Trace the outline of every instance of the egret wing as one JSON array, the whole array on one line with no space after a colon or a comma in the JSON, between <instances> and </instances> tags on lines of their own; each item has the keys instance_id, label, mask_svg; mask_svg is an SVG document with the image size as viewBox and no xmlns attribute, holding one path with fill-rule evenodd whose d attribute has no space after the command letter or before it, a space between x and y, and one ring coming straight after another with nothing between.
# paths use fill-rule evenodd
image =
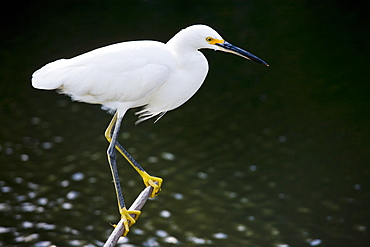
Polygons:
<instances>
[{"instance_id":1,"label":"egret wing","mask_svg":"<svg viewBox=\"0 0 370 247\"><path fill-rule=\"evenodd\" d=\"M70 59L62 59L46 65L34 74L33 85L38 88L49 89L58 89L64 93L69 94L76 100L92 103L101 103L117 101L121 102L136 101L144 97L153 91L165 82L168 78L175 65L174 58L163 43L151 41L136 41L121 43L100 48Z\"/></svg>"}]
</instances>

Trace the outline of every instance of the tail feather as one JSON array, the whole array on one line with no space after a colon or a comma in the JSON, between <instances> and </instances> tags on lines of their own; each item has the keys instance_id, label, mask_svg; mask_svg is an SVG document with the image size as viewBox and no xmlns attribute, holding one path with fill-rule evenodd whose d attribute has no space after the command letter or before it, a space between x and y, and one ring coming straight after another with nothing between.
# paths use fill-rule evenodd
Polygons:
<instances>
[{"instance_id":1,"label":"tail feather","mask_svg":"<svg viewBox=\"0 0 370 247\"><path fill-rule=\"evenodd\" d=\"M51 90L56 89L62 86L62 79L60 79L64 77L60 74L64 72L60 70L66 65L67 59L62 59L49 63L33 73L32 78L32 86L35 88L40 89Z\"/></svg>"}]
</instances>

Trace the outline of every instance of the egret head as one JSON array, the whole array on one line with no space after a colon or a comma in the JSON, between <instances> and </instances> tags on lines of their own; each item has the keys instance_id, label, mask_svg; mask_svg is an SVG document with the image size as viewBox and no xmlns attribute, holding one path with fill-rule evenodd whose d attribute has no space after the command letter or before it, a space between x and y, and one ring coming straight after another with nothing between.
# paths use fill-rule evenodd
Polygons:
<instances>
[{"instance_id":1,"label":"egret head","mask_svg":"<svg viewBox=\"0 0 370 247\"><path fill-rule=\"evenodd\" d=\"M262 64L266 66L270 66L266 62L251 53L231 44L226 41L213 29L205 25L198 24L190 26L182 30L171 39L168 43L175 43L192 47L196 49L212 49L217 51L221 51L231 53L240 56L249 60L257 62Z\"/></svg>"}]
</instances>

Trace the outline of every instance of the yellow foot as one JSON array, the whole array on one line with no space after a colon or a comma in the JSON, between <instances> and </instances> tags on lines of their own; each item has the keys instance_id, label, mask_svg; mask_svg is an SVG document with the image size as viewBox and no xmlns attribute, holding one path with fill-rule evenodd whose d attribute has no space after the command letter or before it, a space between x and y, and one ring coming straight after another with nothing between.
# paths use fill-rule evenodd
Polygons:
<instances>
[{"instance_id":1,"label":"yellow foot","mask_svg":"<svg viewBox=\"0 0 370 247\"><path fill-rule=\"evenodd\" d=\"M124 237L128 234L129 230L129 226L130 227L137 222L135 221L137 220L141 213L141 211L136 210L132 210L128 211L125 207L121 209L120 208L121 219L123 220L124 230L122 237ZM116 227L115 223L111 226Z\"/></svg>"},{"instance_id":2,"label":"yellow foot","mask_svg":"<svg viewBox=\"0 0 370 247\"><path fill-rule=\"evenodd\" d=\"M161 189L161 187L163 180L161 178L152 176L148 175L150 174L145 174L143 175L142 176L143 180L145 185L148 186L152 186L153 188L153 190L151 194L150 198L153 198L158 195Z\"/></svg>"}]
</instances>

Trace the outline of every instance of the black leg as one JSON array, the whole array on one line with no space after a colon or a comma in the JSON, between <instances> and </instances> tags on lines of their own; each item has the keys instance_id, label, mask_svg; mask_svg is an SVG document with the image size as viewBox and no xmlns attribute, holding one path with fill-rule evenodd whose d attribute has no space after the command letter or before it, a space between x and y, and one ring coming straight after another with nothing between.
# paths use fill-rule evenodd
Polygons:
<instances>
[{"instance_id":1,"label":"black leg","mask_svg":"<svg viewBox=\"0 0 370 247\"><path fill-rule=\"evenodd\" d=\"M110 140L110 144L108 148L107 153L108 159L112 174L118 202L119 211L123 220L123 223L125 227L125 230L122 236L126 236L129 231L129 227L135 223L139 216L141 212L136 210L128 211L126 208L122 191L119 179L118 171L116 163L116 148L115 150L118 135L122 119L122 117L117 119L117 112L108 127L107 131L114 127L113 135Z\"/></svg>"},{"instance_id":2,"label":"black leg","mask_svg":"<svg viewBox=\"0 0 370 247\"><path fill-rule=\"evenodd\" d=\"M151 176L136 162L133 158L122 146L117 140L118 135L117 128L117 124L119 130L122 118L123 117L119 118L117 113L116 113L108 127L105 133L106 139L111 143L109 147L113 149L112 143L114 143L115 147L122 155L132 166L139 174L142 178L146 186L151 186L153 187L153 191L151 195L151 198L155 197L159 192L161 190L162 180L162 179L157 177Z\"/></svg>"},{"instance_id":3,"label":"black leg","mask_svg":"<svg viewBox=\"0 0 370 247\"><path fill-rule=\"evenodd\" d=\"M113 179L114 184L115 186L119 208L121 209L125 207L125 204L123 195L119 178L118 171L116 163L116 153L115 146L117 141L117 137L120 129L121 119L118 119L118 121L116 121L114 125L112 139L109 146L107 151L108 159L111 168Z\"/></svg>"}]
</instances>

